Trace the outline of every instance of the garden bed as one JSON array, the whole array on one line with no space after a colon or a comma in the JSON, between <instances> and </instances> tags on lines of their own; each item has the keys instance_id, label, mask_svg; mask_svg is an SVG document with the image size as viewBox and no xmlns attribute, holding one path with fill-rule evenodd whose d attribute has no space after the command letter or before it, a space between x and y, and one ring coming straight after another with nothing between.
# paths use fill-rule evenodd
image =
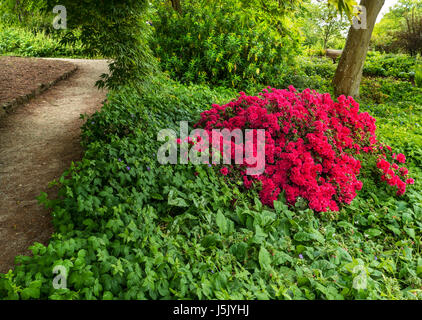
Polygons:
<instances>
[{"instance_id":1,"label":"garden bed","mask_svg":"<svg viewBox=\"0 0 422 320\"><path fill-rule=\"evenodd\" d=\"M30 99L36 96L47 89L58 81L66 78L78 68L74 64L67 62L52 60L30 58L8 57L0 57L0 117L11 110L13 107L26 102Z\"/></svg>"}]
</instances>

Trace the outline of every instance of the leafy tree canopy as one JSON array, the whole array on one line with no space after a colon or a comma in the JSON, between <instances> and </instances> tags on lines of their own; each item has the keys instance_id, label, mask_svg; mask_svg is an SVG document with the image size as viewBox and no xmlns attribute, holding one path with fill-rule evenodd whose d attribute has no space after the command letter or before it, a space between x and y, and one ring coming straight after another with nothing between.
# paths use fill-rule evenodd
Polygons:
<instances>
[{"instance_id":1,"label":"leafy tree canopy","mask_svg":"<svg viewBox=\"0 0 422 320\"><path fill-rule=\"evenodd\" d=\"M0 13L2 17L6 14L18 16L21 23L23 17L36 10L51 14L53 7L57 5L62 5L66 8L67 18L67 28L63 43L72 43L80 39L88 54L99 55L113 60L110 65L111 75L104 74L96 85L112 87L120 83L142 79L152 73L156 68L155 60L152 56L147 43L148 32L143 17L148 7L148 0L129 0L125 1L111 0L0 0ZM285 1L275 0L266 1L260 0L241 0L245 6L254 7L258 11L262 12L262 18L273 24L282 32L285 24L281 21L287 12L291 12L298 9L306 1L300 0ZM345 12L350 16L356 2L352 0L327 0L329 4L333 5L341 12Z\"/></svg>"}]
</instances>

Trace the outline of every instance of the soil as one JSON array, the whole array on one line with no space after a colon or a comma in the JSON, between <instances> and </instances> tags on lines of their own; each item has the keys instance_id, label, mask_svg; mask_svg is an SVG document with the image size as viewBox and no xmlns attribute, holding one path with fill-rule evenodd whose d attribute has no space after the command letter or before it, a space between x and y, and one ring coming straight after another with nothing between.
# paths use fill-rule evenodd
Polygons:
<instances>
[{"instance_id":1,"label":"soil","mask_svg":"<svg viewBox=\"0 0 422 320\"><path fill-rule=\"evenodd\" d=\"M9 57L0 57L0 105L11 101L15 98L27 94L36 89L42 84L45 85L55 80L64 74L74 69L75 65L71 63L62 61L31 58Z\"/></svg>"},{"instance_id":2,"label":"soil","mask_svg":"<svg viewBox=\"0 0 422 320\"><path fill-rule=\"evenodd\" d=\"M99 90L93 86L101 74L109 72L106 60L52 59L30 59L33 67L33 60L41 60L36 62L44 72L39 71L40 79L47 77L47 70L56 70L64 62L77 65L77 71L68 78L59 82L48 90L24 105L18 107L0 120L0 272L4 273L13 268L15 255L30 255L28 248L35 242L47 244L53 232L49 210L38 204L36 198L43 191L47 192L52 199L57 193L57 187L48 188L49 182L60 177L63 172L70 166L71 162L80 160L83 152L80 145L80 127L83 122L80 118L80 114L91 114L100 109L107 93ZM4 70L0 76L0 88L9 81L2 80ZM26 88L23 84L10 86L10 92L14 88ZM9 99L11 95L6 91L0 95ZM29 79L22 70L21 78ZM38 73L30 69L26 70L32 74Z\"/></svg>"}]
</instances>

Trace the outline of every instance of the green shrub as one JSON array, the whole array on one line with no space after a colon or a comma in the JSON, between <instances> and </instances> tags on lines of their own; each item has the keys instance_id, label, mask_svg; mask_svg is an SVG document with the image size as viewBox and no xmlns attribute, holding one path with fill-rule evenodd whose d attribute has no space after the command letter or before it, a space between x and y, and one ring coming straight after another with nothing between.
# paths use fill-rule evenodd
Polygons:
<instances>
[{"instance_id":1,"label":"green shrub","mask_svg":"<svg viewBox=\"0 0 422 320\"><path fill-rule=\"evenodd\" d=\"M328 79L332 79L336 70L337 65L332 63L332 60L325 57L319 58L309 58L301 57L300 64L301 67L308 76L317 75Z\"/></svg>"},{"instance_id":2,"label":"green shrub","mask_svg":"<svg viewBox=\"0 0 422 320\"><path fill-rule=\"evenodd\" d=\"M369 76L375 76L392 77L407 80L413 79L415 70L414 71L416 59L415 58L405 54L382 54L378 52L369 52L366 60L364 65L363 74Z\"/></svg>"},{"instance_id":3,"label":"green shrub","mask_svg":"<svg viewBox=\"0 0 422 320\"><path fill-rule=\"evenodd\" d=\"M261 21L253 9L242 8L240 1L235 0L225 1L223 6L218 2L188 0L183 2L183 14L178 14L168 6L159 5L152 16L152 21L154 33L151 39L151 46L155 55L159 58L161 67L169 73L171 77L186 83L206 83L244 89L250 85L259 84L275 86L283 82L283 78L290 72L299 49L297 36L295 32L281 34L267 22Z\"/></svg>"},{"instance_id":4,"label":"green shrub","mask_svg":"<svg viewBox=\"0 0 422 320\"><path fill-rule=\"evenodd\" d=\"M60 37L53 38L53 35L48 35L43 31L39 31L35 33L32 32L20 27L4 26L0 28L0 55L8 55L39 57L77 57L84 56L84 52L79 42L73 45L60 45Z\"/></svg>"},{"instance_id":5,"label":"green shrub","mask_svg":"<svg viewBox=\"0 0 422 320\"><path fill-rule=\"evenodd\" d=\"M291 84L296 88L303 90L307 88L311 88L323 92L332 92L332 86L331 81L335 73L336 67L331 61L331 60L324 57L311 57L299 56L297 62L299 67L288 72L285 76L284 82L288 84L283 86L286 87Z\"/></svg>"},{"instance_id":6,"label":"green shrub","mask_svg":"<svg viewBox=\"0 0 422 320\"><path fill-rule=\"evenodd\" d=\"M363 78L361 84L361 97L368 102L371 101L378 104L380 103L393 102L405 102L403 101L411 102L422 105L422 90L412 85L412 83L408 81L403 81L388 77L389 78Z\"/></svg>"}]
</instances>

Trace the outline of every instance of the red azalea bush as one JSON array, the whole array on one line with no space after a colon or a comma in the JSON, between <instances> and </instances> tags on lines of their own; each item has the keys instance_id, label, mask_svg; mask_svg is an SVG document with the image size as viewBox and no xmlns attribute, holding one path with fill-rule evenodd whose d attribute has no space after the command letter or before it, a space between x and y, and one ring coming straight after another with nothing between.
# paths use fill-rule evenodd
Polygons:
<instances>
[{"instance_id":1,"label":"red azalea bush","mask_svg":"<svg viewBox=\"0 0 422 320\"><path fill-rule=\"evenodd\" d=\"M362 165L356 156L362 152L372 155L378 159L377 166L381 171L382 175L381 179L397 189L397 194L401 195L405 192L406 184L413 184L413 179L407 178L408 171L405 167L399 168L397 164L388 162L385 150L391 151L390 146L383 146L377 139L375 133L375 119L367 113L359 113L359 104L350 97L340 96L335 103L329 94L321 94L307 89L300 93L291 85L288 90L267 88L258 96L248 96L242 91L237 100L224 105L213 105L212 109L202 112L200 121L194 126L206 129L212 139L212 129L265 129L265 172L261 175L247 176L244 169L250 165L245 162L232 168L241 174L245 188L251 188L254 182L260 181L262 185L260 196L263 203L271 206L283 189L288 204L294 204L299 196L309 201L309 208L319 212L330 210L338 212L340 204L349 204L356 196L356 191L362 189L362 182L357 179ZM393 154L393 158L399 163L405 163L405 157L401 154L397 155ZM227 175L230 171L225 167L220 173Z\"/></svg>"}]
</instances>

